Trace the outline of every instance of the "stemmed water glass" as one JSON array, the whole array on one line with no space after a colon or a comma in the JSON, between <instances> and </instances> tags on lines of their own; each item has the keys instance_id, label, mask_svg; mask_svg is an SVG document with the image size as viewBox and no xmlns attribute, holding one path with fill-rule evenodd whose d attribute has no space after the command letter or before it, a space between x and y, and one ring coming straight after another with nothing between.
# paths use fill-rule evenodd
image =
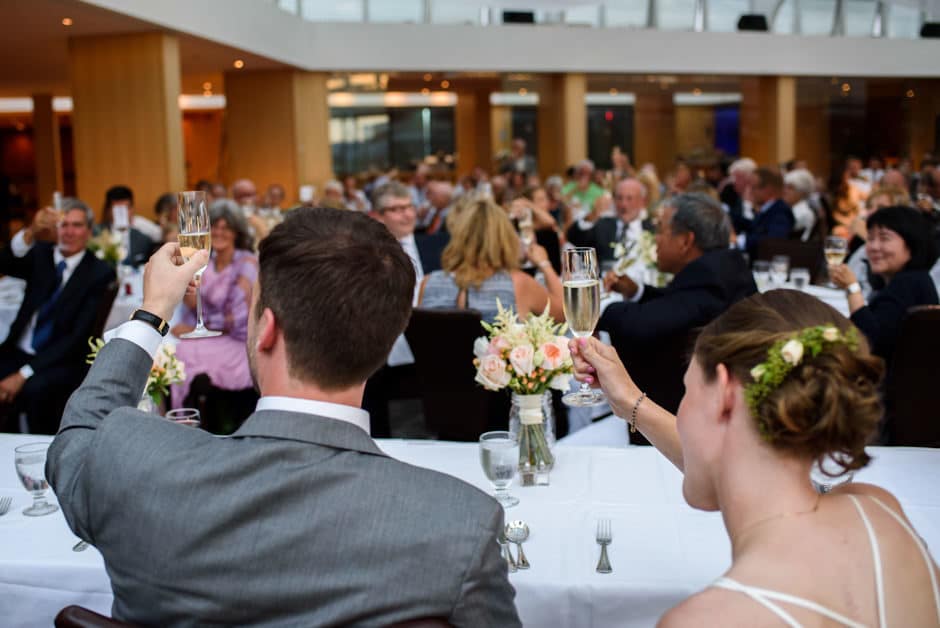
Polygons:
<instances>
[{"instance_id":1,"label":"stemmed water glass","mask_svg":"<svg viewBox=\"0 0 940 628\"><path fill-rule=\"evenodd\" d=\"M192 408L180 408L168 411L165 416L169 420L178 424L197 428L200 427L200 413L198 409Z\"/></svg>"},{"instance_id":2,"label":"stemmed water glass","mask_svg":"<svg viewBox=\"0 0 940 628\"><path fill-rule=\"evenodd\" d=\"M49 443L29 443L15 447L14 454L16 471L24 488L32 494L34 503L23 511L24 516L41 516L53 513L60 509L56 505L48 503L44 497L48 484L45 474L45 466Z\"/></svg>"},{"instance_id":3,"label":"stemmed water glass","mask_svg":"<svg viewBox=\"0 0 940 628\"><path fill-rule=\"evenodd\" d=\"M512 433L505 431L493 431L482 434L479 439L481 465L488 480L492 483L495 490L495 498L505 509L519 504L519 499L509 494L508 490L516 474L519 463L519 444L517 438Z\"/></svg>"},{"instance_id":4,"label":"stemmed water glass","mask_svg":"<svg viewBox=\"0 0 940 628\"><path fill-rule=\"evenodd\" d=\"M588 247L578 247L564 250L562 258L563 305L568 326L575 338L586 337L592 334L600 316L600 281L596 249ZM606 399L602 392L593 389L584 381L577 392L567 394L561 399L566 405L579 407L593 406L603 403Z\"/></svg>"},{"instance_id":5,"label":"stemmed water glass","mask_svg":"<svg viewBox=\"0 0 940 628\"><path fill-rule=\"evenodd\" d=\"M777 255L772 258L770 268L770 276L772 284L778 288L783 287L787 280L789 272L790 258L785 255Z\"/></svg>"},{"instance_id":6,"label":"stemmed water glass","mask_svg":"<svg viewBox=\"0 0 940 628\"><path fill-rule=\"evenodd\" d=\"M181 255L187 262L200 248L209 251L211 247L211 224L206 193L201 191L187 191L178 193L178 218L180 230L178 237ZM204 266L195 273L197 306L197 324L194 330L179 336L183 338L202 338L219 336L222 332L207 329L204 324L200 288L202 274L208 266Z\"/></svg>"}]
</instances>

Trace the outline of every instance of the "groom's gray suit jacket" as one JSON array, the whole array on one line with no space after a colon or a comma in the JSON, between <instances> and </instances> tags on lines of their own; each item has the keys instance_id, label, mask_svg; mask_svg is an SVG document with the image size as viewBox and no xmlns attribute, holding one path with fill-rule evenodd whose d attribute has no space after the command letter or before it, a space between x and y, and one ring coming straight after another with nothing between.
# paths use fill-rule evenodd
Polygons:
<instances>
[{"instance_id":1,"label":"groom's gray suit jacket","mask_svg":"<svg viewBox=\"0 0 940 628\"><path fill-rule=\"evenodd\" d=\"M146 351L130 341L115 338L104 347L82 386L70 398L59 432L48 453L47 473L71 529L102 552L114 593L113 616L144 625L380 626L418 617L446 617L454 626L520 626L496 535L503 523L502 509L492 498L455 478L400 462L386 456L360 427L333 419L283 411L256 411L232 437L220 438L134 409L152 363Z\"/></svg>"}]
</instances>

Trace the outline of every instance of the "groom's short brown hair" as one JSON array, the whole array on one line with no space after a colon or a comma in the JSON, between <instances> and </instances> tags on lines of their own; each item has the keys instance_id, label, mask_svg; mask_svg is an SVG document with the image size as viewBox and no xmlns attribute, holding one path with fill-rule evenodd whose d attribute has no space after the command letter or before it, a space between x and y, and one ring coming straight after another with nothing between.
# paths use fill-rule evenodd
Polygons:
<instances>
[{"instance_id":1,"label":"groom's short brown hair","mask_svg":"<svg viewBox=\"0 0 940 628\"><path fill-rule=\"evenodd\" d=\"M270 307L285 338L289 372L292 377L316 383L323 390L339 390L364 382L385 362L395 340L403 331L410 316L415 282L414 266L399 244L382 224L362 214L345 210L317 209L294 209L259 245L260 285L255 317Z\"/></svg>"}]
</instances>

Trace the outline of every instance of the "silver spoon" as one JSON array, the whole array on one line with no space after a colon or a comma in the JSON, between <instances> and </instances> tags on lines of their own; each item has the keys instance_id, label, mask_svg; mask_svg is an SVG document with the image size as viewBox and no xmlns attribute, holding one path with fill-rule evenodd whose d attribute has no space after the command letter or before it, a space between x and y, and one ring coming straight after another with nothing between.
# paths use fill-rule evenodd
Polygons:
<instances>
[{"instance_id":1,"label":"silver spoon","mask_svg":"<svg viewBox=\"0 0 940 628\"><path fill-rule=\"evenodd\" d=\"M517 564L513 558L506 538L505 529L500 531L498 540L501 547L504 558L507 561L509 573L513 573L517 571Z\"/></svg>"},{"instance_id":2,"label":"silver spoon","mask_svg":"<svg viewBox=\"0 0 940 628\"><path fill-rule=\"evenodd\" d=\"M516 544L518 551L518 556L517 565L519 569L528 569L530 565L526 558L521 544L529 537L529 529L526 523L520 520L509 522L506 527L506 538L510 541Z\"/></svg>"},{"instance_id":3,"label":"silver spoon","mask_svg":"<svg viewBox=\"0 0 940 628\"><path fill-rule=\"evenodd\" d=\"M89 547L88 543L82 540L77 543L73 546L72 550L76 552L81 552L85 550Z\"/></svg>"}]
</instances>

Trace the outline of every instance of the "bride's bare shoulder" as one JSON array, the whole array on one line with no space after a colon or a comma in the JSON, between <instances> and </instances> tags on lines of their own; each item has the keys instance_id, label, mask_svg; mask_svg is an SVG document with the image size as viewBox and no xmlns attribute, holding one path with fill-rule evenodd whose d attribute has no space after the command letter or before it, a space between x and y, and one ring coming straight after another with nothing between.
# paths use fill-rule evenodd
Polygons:
<instances>
[{"instance_id":1,"label":"bride's bare shoulder","mask_svg":"<svg viewBox=\"0 0 940 628\"><path fill-rule=\"evenodd\" d=\"M657 624L658 628L685 628L720 625L724 628L752 628L766 624L769 618L763 615L768 612L743 594L716 588L709 588L690 597L668 611Z\"/></svg>"}]
</instances>

